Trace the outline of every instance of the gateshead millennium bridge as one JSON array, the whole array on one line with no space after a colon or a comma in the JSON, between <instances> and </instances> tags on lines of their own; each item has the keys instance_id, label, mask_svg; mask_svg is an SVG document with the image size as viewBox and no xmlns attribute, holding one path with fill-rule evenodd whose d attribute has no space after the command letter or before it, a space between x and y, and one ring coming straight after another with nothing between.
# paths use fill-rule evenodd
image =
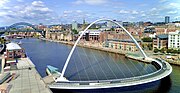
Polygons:
<instances>
[{"instance_id":1,"label":"gateshead millennium bridge","mask_svg":"<svg viewBox=\"0 0 180 93\"><path fill-rule=\"evenodd\" d=\"M67 59L64 65L62 72L58 78L54 78L55 80L55 82L51 84L47 85L52 89L74 89L72 90L81 89L95 89L112 88L121 87L132 86L137 85L144 84L160 80L170 75L172 71L172 69L171 65L163 60L159 59L154 59L147 56L135 39L124 27L117 22L113 21L114 20L104 19L100 19L91 23L81 34L75 43L72 49L69 54ZM78 43L83 35L88 29L89 28L94 24L101 21L109 21L117 25L123 29L130 37L133 40L137 47L139 49L143 56L142 60L150 62L157 70L154 72L146 74L141 76L137 76L125 78L118 79L102 80L83 81L71 81L65 78L64 74L65 74L67 66L68 66L69 62L74 51Z\"/></svg>"}]
</instances>

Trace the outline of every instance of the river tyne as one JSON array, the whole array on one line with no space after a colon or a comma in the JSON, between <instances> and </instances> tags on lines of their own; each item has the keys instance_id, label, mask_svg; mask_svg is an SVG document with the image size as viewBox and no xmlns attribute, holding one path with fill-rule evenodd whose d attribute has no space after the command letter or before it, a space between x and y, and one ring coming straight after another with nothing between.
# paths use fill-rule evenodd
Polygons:
<instances>
[{"instance_id":1,"label":"river tyne","mask_svg":"<svg viewBox=\"0 0 180 93\"><path fill-rule=\"evenodd\" d=\"M99 80L119 78L129 77L141 75L153 72L155 69L154 67L148 64L143 63L132 60L130 60L121 55L109 53L104 52L90 49L77 47L77 51L79 48L79 52L75 52L68 66L67 71L64 76L70 80L93 80L97 79ZM21 39L22 44L21 47L25 49L27 55L32 61L36 66L37 71L39 72L42 77L46 77L46 72L45 70L47 65L51 65L57 67L61 71L69 53L72 47L72 46L67 45L59 43L46 41L32 38L24 38L26 39ZM180 66L176 66L172 65L173 69L173 71L170 76L158 81L151 83L143 85L118 89L114 89L105 91L102 92L113 93L180 93ZM99 58L100 58L102 62L96 62L95 60ZM83 54L83 52L87 52L90 54ZM82 57L85 56L89 59L88 60ZM21 40L12 40L18 42ZM78 58L75 56L79 56ZM82 59L77 59L80 58Z\"/></svg>"}]
</instances>

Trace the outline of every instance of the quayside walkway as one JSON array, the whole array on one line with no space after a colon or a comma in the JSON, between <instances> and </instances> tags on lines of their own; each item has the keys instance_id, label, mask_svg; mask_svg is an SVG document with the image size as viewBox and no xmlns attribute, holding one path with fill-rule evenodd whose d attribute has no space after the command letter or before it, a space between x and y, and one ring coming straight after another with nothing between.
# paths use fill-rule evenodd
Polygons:
<instances>
[{"instance_id":1,"label":"quayside walkway","mask_svg":"<svg viewBox=\"0 0 180 93\"><path fill-rule=\"evenodd\" d=\"M19 76L13 80L8 83L11 85L12 85L12 87L9 92L10 93L51 93L51 92L44 82L43 81L41 77L35 68L35 66L31 61L29 58L22 58L21 60L20 58L18 65L17 63L18 70L13 70L9 72L14 73L15 73Z\"/></svg>"}]
</instances>

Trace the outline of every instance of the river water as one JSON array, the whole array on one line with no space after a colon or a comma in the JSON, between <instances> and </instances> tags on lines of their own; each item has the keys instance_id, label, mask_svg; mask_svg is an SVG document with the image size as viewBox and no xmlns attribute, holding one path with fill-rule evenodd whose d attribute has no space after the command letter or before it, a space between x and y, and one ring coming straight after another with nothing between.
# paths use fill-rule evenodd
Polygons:
<instances>
[{"instance_id":1,"label":"river water","mask_svg":"<svg viewBox=\"0 0 180 93\"><path fill-rule=\"evenodd\" d=\"M70 61L65 74L65 77L69 79L70 80L81 80L79 81L88 80L101 80L125 78L134 76L138 76L150 73L156 70L151 64L147 64L128 59L121 55L114 54L95 50L85 48L77 47ZM61 71L69 53L72 47L72 46L67 45L54 42L45 41L37 39L30 38L28 39L21 39L22 45L21 45L25 50L27 55L33 62L35 64L38 71L42 77L46 76L46 74L45 69L47 65L51 65L60 69L58 70ZM171 75L163 80L152 83L134 87L130 87L118 90L118 89L107 91L113 93L119 92L120 93L180 93L180 67L176 66L171 66L173 67L173 71ZM15 40L14 41L18 42L21 40Z\"/></svg>"}]
</instances>

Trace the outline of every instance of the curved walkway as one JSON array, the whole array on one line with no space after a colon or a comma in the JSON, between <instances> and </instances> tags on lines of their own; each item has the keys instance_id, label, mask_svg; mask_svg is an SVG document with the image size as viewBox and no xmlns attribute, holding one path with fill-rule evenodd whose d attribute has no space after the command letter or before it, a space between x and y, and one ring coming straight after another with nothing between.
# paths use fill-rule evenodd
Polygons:
<instances>
[{"instance_id":1,"label":"curved walkway","mask_svg":"<svg viewBox=\"0 0 180 93\"><path fill-rule=\"evenodd\" d=\"M120 79L107 80L95 81L74 81L58 82L54 83L48 86L51 88L56 89L92 89L109 88L121 87L137 85L142 84L148 83L152 82L157 81L167 76L172 72L172 68L169 63L166 62L162 60L153 59L149 58L148 62L150 60L156 62L158 65L159 63L160 69L155 72L145 75L136 77Z\"/></svg>"}]
</instances>

